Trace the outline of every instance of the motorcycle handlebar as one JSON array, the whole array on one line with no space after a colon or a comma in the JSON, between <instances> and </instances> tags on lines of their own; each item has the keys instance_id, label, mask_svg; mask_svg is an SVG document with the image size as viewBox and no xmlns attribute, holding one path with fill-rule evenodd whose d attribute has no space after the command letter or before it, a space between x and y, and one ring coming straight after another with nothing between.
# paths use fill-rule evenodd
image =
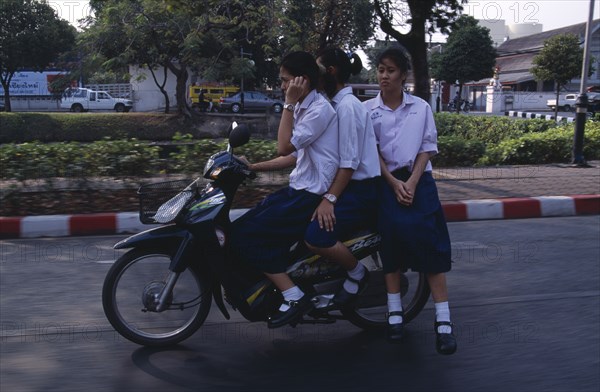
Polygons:
<instances>
[{"instance_id":1,"label":"motorcycle handlebar","mask_svg":"<svg viewBox=\"0 0 600 392\"><path fill-rule=\"evenodd\" d=\"M257 176L256 172L254 172L250 170L246 169L242 169L243 174L247 176L247 177L251 179L255 179Z\"/></svg>"},{"instance_id":2,"label":"motorcycle handlebar","mask_svg":"<svg viewBox=\"0 0 600 392\"><path fill-rule=\"evenodd\" d=\"M253 171L249 169L248 168L245 162L240 159L236 156L234 154L233 158L236 165L236 170L241 173L245 176L250 179L255 179L257 176L256 172Z\"/></svg>"}]
</instances>

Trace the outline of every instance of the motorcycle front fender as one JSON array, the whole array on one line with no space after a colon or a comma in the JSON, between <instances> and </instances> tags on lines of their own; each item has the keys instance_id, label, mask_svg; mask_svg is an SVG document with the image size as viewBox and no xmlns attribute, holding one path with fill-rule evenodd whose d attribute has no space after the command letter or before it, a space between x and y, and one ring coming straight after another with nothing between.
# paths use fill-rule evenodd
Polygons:
<instances>
[{"instance_id":1,"label":"motorcycle front fender","mask_svg":"<svg viewBox=\"0 0 600 392\"><path fill-rule=\"evenodd\" d=\"M123 240L114 245L113 249L124 249L148 245L155 245L160 242L170 242L179 243L189 235L189 231L181 227L172 224L154 228L138 233Z\"/></svg>"}]
</instances>

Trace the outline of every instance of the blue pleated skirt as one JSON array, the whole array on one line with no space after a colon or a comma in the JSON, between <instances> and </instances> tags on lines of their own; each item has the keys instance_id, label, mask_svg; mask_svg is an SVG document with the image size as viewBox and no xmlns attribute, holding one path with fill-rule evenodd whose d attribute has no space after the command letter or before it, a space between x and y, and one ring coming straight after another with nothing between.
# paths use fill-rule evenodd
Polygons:
<instances>
[{"instance_id":1,"label":"blue pleated skirt","mask_svg":"<svg viewBox=\"0 0 600 392\"><path fill-rule=\"evenodd\" d=\"M384 179L379 180L380 201L378 216L378 229L382 236L381 255L384 271L388 273L400 270L410 270L426 273L437 273L446 272L451 269L451 245L446 222L438 194L436 185L431 172L424 172L417 186L412 206L403 206L398 202L392 189ZM403 181L407 180L410 173L405 170L392 173L395 177Z\"/></svg>"},{"instance_id":2,"label":"blue pleated skirt","mask_svg":"<svg viewBox=\"0 0 600 392\"><path fill-rule=\"evenodd\" d=\"M264 272L271 273L278 273L285 272L290 263L289 251L292 245L298 241L302 241L312 215L321 200L321 196L302 190L298 190L288 187L277 191L267 197L254 208L232 223L232 229L230 235L230 248L232 255L241 261L246 262Z\"/></svg>"},{"instance_id":3,"label":"blue pleated skirt","mask_svg":"<svg viewBox=\"0 0 600 392\"><path fill-rule=\"evenodd\" d=\"M309 225L306 232L305 237L306 242L316 247L327 248L334 246L338 240L342 241L359 230L369 228L374 229L376 225L378 198L378 177L361 180L354 180L350 181L336 203L334 209L336 220L333 231L328 232L324 229L321 229L317 220L312 221Z\"/></svg>"}]
</instances>

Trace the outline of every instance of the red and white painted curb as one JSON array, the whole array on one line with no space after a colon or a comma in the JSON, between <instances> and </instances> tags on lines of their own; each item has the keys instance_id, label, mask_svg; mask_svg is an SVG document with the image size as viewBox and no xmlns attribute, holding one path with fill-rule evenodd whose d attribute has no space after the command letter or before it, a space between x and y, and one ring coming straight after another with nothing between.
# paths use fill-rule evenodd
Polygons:
<instances>
[{"instance_id":1,"label":"red and white painted curb","mask_svg":"<svg viewBox=\"0 0 600 392\"><path fill-rule=\"evenodd\" d=\"M475 220L510 219L548 217L600 214L600 194L595 195L550 196L522 198L484 199L442 203L447 221L451 222ZM25 238L115 234L127 234L140 232L152 227L141 223L137 212L126 212L122 213L109 213L70 215L57 215L14 217L0 217L0 238ZM231 218L235 219L248 210L241 209L231 211Z\"/></svg>"}]
</instances>

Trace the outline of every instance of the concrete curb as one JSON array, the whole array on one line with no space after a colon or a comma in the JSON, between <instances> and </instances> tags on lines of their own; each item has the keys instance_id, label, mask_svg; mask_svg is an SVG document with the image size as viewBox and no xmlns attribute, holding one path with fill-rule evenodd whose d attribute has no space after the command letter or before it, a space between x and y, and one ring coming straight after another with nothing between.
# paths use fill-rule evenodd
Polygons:
<instances>
[{"instance_id":1,"label":"concrete curb","mask_svg":"<svg viewBox=\"0 0 600 392\"><path fill-rule=\"evenodd\" d=\"M543 114L532 112L510 111L505 111L505 115L511 117L515 117L533 119L535 118L549 120L554 120L554 115L548 114ZM566 121L570 123L575 121L575 117L565 116L557 116L558 121Z\"/></svg>"},{"instance_id":2,"label":"concrete curb","mask_svg":"<svg viewBox=\"0 0 600 392\"><path fill-rule=\"evenodd\" d=\"M510 219L587 215L600 214L600 193L591 195L549 196L521 198L484 199L442 203L446 218L448 222L476 220ZM140 224L137 212L116 213L83 214L77 215L55 215L16 217L0 217L0 238L26 238L124 234L138 233L153 226ZM237 209L231 211L231 217L233 221L245 213L248 209Z\"/></svg>"}]
</instances>

